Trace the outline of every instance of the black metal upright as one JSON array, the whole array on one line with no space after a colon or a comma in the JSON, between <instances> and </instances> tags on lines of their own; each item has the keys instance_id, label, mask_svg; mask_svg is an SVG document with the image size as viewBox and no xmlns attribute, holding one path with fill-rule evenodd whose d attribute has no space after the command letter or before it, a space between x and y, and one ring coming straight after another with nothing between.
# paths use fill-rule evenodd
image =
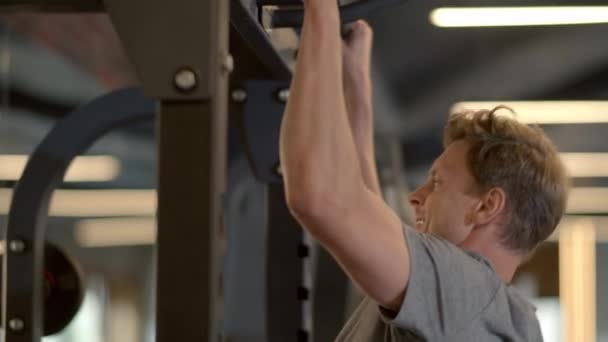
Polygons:
<instances>
[{"instance_id":1,"label":"black metal upright","mask_svg":"<svg viewBox=\"0 0 608 342\"><path fill-rule=\"evenodd\" d=\"M221 218L221 198L225 187L227 102L227 90L228 76L232 69L232 60L229 54L229 0L178 0L169 2L164 0L105 0L106 8L133 64L146 94L158 100L157 126L159 159L158 170L158 197L156 342L193 341L220 341L222 282L221 271L224 240Z\"/></svg>"},{"instance_id":2,"label":"black metal upright","mask_svg":"<svg viewBox=\"0 0 608 342\"><path fill-rule=\"evenodd\" d=\"M221 260L224 236L221 222L220 199L224 186L225 144L226 133L225 122L224 97L217 94L211 102L173 103L163 102L158 120L159 142L159 196L158 219L157 342L178 341L222 341L218 338L221 316Z\"/></svg>"}]
</instances>

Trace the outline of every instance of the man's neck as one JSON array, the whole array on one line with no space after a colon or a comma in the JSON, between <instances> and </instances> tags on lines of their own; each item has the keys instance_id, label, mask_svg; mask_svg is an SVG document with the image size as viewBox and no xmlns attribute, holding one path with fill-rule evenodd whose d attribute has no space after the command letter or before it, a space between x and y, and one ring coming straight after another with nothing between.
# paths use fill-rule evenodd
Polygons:
<instances>
[{"instance_id":1,"label":"man's neck","mask_svg":"<svg viewBox=\"0 0 608 342\"><path fill-rule=\"evenodd\" d=\"M485 251L480 254L490 261L500 278L507 284L511 283L513 277L515 272L523 260L524 259L520 256L499 246Z\"/></svg>"},{"instance_id":2,"label":"man's neck","mask_svg":"<svg viewBox=\"0 0 608 342\"><path fill-rule=\"evenodd\" d=\"M524 257L507 249L503 246L494 237L495 235L490 231L485 231L485 233L472 235L460 246L465 249L469 250L478 254L489 260L492 265L499 276L505 283L510 284L515 272L524 259Z\"/></svg>"}]
</instances>

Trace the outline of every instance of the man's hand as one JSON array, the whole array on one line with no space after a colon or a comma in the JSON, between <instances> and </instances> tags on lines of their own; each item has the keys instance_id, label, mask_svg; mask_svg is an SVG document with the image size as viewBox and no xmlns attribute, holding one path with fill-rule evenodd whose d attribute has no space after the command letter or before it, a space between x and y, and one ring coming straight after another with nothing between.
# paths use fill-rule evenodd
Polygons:
<instances>
[{"instance_id":1,"label":"man's hand","mask_svg":"<svg viewBox=\"0 0 608 342\"><path fill-rule=\"evenodd\" d=\"M371 104L371 81L370 77L371 59L371 52L373 36L372 30L366 22L362 20L358 20L350 26L350 30L345 37L342 45L343 65L343 74L346 96L353 96L352 100L356 100L355 95L364 95L363 100L368 100Z\"/></svg>"}]
</instances>

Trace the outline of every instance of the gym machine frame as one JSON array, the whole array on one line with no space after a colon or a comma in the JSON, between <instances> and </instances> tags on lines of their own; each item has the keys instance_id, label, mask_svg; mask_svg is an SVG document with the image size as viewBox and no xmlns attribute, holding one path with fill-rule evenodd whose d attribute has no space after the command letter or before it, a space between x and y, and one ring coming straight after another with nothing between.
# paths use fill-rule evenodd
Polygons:
<instances>
[{"instance_id":1,"label":"gym machine frame","mask_svg":"<svg viewBox=\"0 0 608 342\"><path fill-rule=\"evenodd\" d=\"M302 10L265 9L265 5L295 5L297 0L182 0L169 2L161 0L11 0L4 0L0 10L30 10L60 12L92 12L107 11L139 78L143 92L133 89L120 90L96 100L62 120L51 132L32 155L14 192L7 227L7 246L3 282L5 342L36 342L41 340L42 328L41 276L46 224L50 199L73 158L82 153L96 140L111 129L140 120L149 120L156 108L159 158L158 169L157 296L156 341L221 341L222 293L222 256L225 243L221 204L225 180L228 100L228 78L231 72L232 100L231 112L244 116L247 93L254 95L255 89L267 91L266 100L275 101L275 123L279 122L292 73L270 42L260 20L270 27L298 27L302 21ZM268 341L301 341L309 339L302 311L297 309L309 296L307 287L303 287L303 259L309 255L301 231L287 210L278 166L278 126L272 126L275 141L271 157L260 161L247 137L249 157L257 177L268 184L268 208L270 236L268 246ZM343 20L353 20L378 8L398 3L404 0L377 0L353 3L342 9ZM184 271L184 262L193 261L188 264L189 271ZM294 315L286 317L281 314L292 311ZM249 80L274 80L269 83Z\"/></svg>"}]
</instances>

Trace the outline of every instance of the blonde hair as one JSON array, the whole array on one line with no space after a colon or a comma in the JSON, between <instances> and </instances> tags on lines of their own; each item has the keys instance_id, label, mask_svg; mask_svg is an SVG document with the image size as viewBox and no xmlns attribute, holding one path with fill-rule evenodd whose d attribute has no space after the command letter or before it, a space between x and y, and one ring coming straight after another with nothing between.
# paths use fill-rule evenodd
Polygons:
<instances>
[{"instance_id":1,"label":"blonde hair","mask_svg":"<svg viewBox=\"0 0 608 342\"><path fill-rule=\"evenodd\" d=\"M529 126L503 115L497 115L497 111L504 109L516 115L509 107L500 106L491 110L469 111L453 114L450 118L444 130L444 148L456 141L464 140L469 143L470 148L467 154L467 164L475 181L475 191L484 192L497 187L503 189L507 197L506 203L507 213L504 219L500 238L504 246L519 252L530 252L553 232L564 213L569 189L569 179L555 146L537 125Z\"/></svg>"}]
</instances>

